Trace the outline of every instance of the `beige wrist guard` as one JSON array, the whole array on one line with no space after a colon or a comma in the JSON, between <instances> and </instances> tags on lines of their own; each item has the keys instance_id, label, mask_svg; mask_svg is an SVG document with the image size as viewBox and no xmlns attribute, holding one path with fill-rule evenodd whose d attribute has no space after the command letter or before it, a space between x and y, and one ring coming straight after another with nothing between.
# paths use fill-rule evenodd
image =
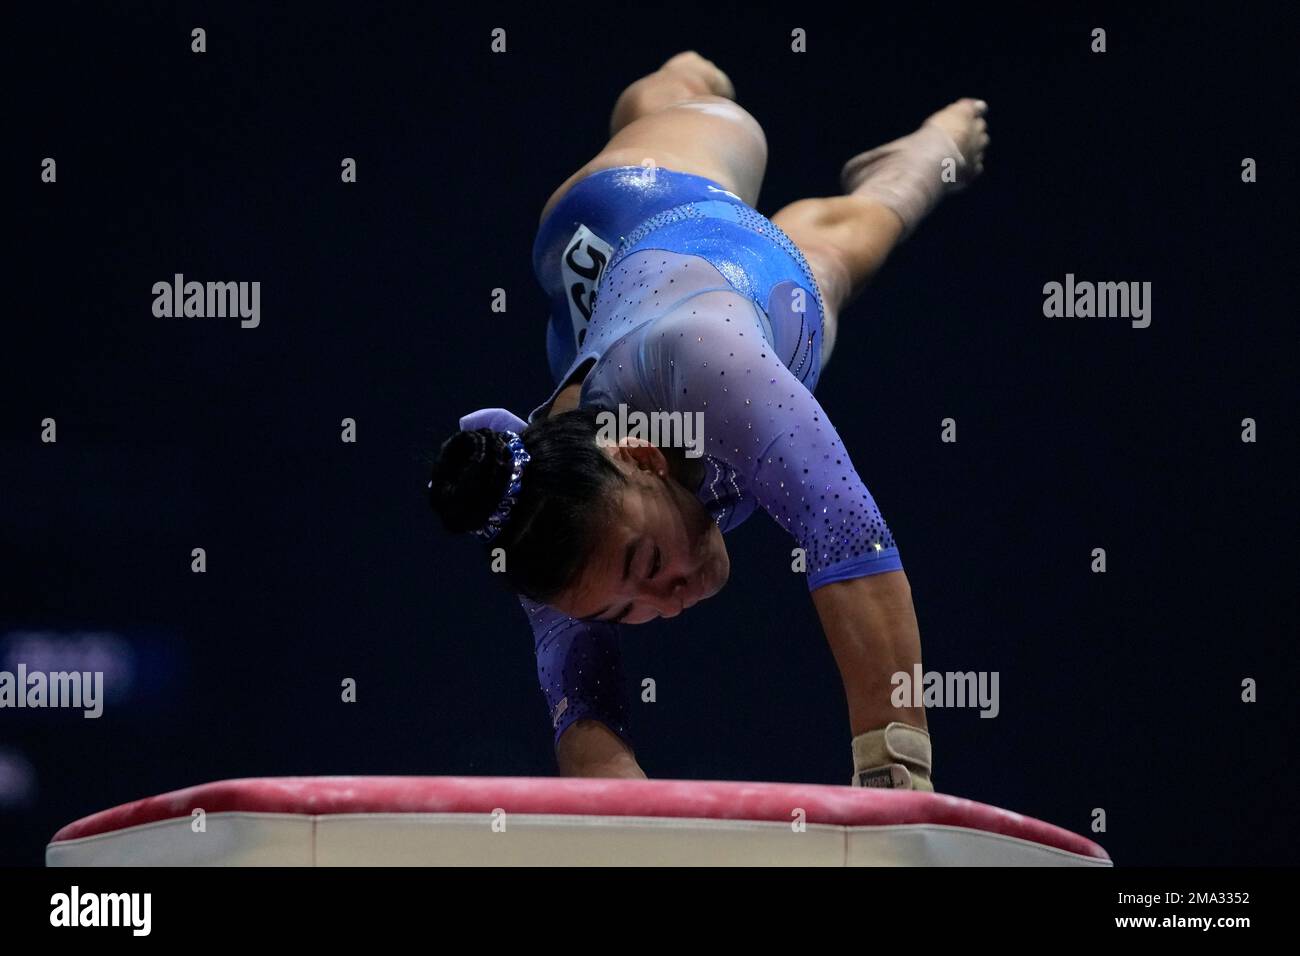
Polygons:
<instances>
[{"instance_id":1,"label":"beige wrist guard","mask_svg":"<svg viewBox=\"0 0 1300 956\"><path fill-rule=\"evenodd\" d=\"M907 136L855 156L844 165L841 174L841 183L845 192L870 198L890 208L903 223L903 238L908 237L945 194L963 188L971 177L968 161L945 131L937 126L927 124Z\"/></svg>"},{"instance_id":2,"label":"beige wrist guard","mask_svg":"<svg viewBox=\"0 0 1300 956\"><path fill-rule=\"evenodd\" d=\"M928 731L900 722L891 722L886 727L858 735L851 740L854 764L853 786L912 790L933 792L934 788L930 778L932 764L931 745Z\"/></svg>"}]
</instances>

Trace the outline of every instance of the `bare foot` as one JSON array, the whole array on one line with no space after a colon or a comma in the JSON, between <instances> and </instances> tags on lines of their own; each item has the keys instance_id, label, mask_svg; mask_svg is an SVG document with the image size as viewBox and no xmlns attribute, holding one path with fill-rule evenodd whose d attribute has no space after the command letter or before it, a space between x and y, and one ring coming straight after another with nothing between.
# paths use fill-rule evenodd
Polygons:
<instances>
[{"instance_id":1,"label":"bare foot","mask_svg":"<svg viewBox=\"0 0 1300 956\"><path fill-rule=\"evenodd\" d=\"M729 77L711 61L692 50L677 54L664 63L660 69L667 72L680 73L703 83L713 95L721 96L735 100L735 89Z\"/></svg>"},{"instance_id":2,"label":"bare foot","mask_svg":"<svg viewBox=\"0 0 1300 956\"><path fill-rule=\"evenodd\" d=\"M953 140L966 161L958 176L958 186L964 186L983 172L983 160L984 152L990 141L985 117L988 107L986 101L970 98L962 98L935 113L924 121L923 126L935 126L941 129Z\"/></svg>"},{"instance_id":3,"label":"bare foot","mask_svg":"<svg viewBox=\"0 0 1300 956\"><path fill-rule=\"evenodd\" d=\"M945 195L961 190L983 172L984 153L989 141L985 117L987 102L965 97L933 114L913 133L852 157L841 169L841 183L845 193L859 195L880 203L891 209L903 223L906 237Z\"/></svg>"}]
</instances>

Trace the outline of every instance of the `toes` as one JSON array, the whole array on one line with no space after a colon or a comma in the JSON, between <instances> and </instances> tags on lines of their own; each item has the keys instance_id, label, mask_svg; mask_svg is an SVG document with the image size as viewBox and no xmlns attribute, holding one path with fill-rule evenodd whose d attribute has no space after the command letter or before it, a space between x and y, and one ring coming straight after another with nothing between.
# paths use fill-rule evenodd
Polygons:
<instances>
[{"instance_id":1,"label":"toes","mask_svg":"<svg viewBox=\"0 0 1300 956\"><path fill-rule=\"evenodd\" d=\"M736 96L735 87L729 76L719 68L715 67L716 73L716 92L724 97L735 100Z\"/></svg>"},{"instance_id":2,"label":"toes","mask_svg":"<svg viewBox=\"0 0 1300 956\"><path fill-rule=\"evenodd\" d=\"M713 93L731 99L735 98L734 86L728 76L712 61L692 49L680 53L667 60L660 69L677 74L690 76L702 82Z\"/></svg>"},{"instance_id":3,"label":"toes","mask_svg":"<svg viewBox=\"0 0 1300 956\"><path fill-rule=\"evenodd\" d=\"M969 117L976 118L983 117L988 112L988 105L986 101L979 99L966 97L956 100L949 104L945 109L955 109Z\"/></svg>"},{"instance_id":4,"label":"toes","mask_svg":"<svg viewBox=\"0 0 1300 956\"><path fill-rule=\"evenodd\" d=\"M667 60L662 66L666 67L688 63L693 64L701 62L708 62L696 51L692 50L688 50L677 54Z\"/></svg>"},{"instance_id":5,"label":"toes","mask_svg":"<svg viewBox=\"0 0 1300 956\"><path fill-rule=\"evenodd\" d=\"M714 62L704 57L696 51L688 50L673 56L663 64L662 69L677 69L700 73L722 73Z\"/></svg>"}]
</instances>

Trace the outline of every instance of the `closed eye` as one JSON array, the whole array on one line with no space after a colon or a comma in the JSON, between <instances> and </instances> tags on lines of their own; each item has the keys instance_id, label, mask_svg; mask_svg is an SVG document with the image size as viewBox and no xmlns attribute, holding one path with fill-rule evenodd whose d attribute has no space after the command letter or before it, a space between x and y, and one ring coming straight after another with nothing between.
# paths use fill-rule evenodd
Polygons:
<instances>
[{"instance_id":1,"label":"closed eye","mask_svg":"<svg viewBox=\"0 0 1300 956\"><path fill-rule=\"evenodd\" d=\"M656 544L654 551L654 555L650 572L648 576L649 578L653 578L659 571L662 565L661 556L661 552L658 546Z\"/></svg>"}]
</instances>

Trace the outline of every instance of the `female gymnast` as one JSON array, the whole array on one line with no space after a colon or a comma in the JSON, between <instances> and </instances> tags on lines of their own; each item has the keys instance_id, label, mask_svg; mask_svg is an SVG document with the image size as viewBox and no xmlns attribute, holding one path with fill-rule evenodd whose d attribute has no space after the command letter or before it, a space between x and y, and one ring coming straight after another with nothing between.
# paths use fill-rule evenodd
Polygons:
<instances>
[{"instance_id":1,"label":"female gymnast","mask_svg":"<svg viewBox=\"0 0 1300 956\"><path fill-rule=\"evenodd\" d=\"M476 533L524 606L533 627L538 673L552 719L558 767L564 775L643 777L629 738L618 643L620 627L675 616L722 589L730 570L723 535L760 507L794 537L791 568L805 570L811 597L844 684L850 719L854 785L933 790L925 709L892 706L890 676L920 662L920 638L908 583L894 539L813 391L835 345L838 317L902 240L946 193L960 189L981 172L987 136L983 101L963 98L929 117L914 133L849 159L840 176L845 195L797 200L767 219L754 209L767 161L764 131L742 106L726 73L690 50L630 85L615 102L609 144L558 188L543 208L532 263L552 306L546 342L555 389L524 421L502 408L468 414L442 445L427 488L447 531ZM686 413L701 424L700 450L601 430L620 406L625 411Z\"/></svg>"}]
</instances>

